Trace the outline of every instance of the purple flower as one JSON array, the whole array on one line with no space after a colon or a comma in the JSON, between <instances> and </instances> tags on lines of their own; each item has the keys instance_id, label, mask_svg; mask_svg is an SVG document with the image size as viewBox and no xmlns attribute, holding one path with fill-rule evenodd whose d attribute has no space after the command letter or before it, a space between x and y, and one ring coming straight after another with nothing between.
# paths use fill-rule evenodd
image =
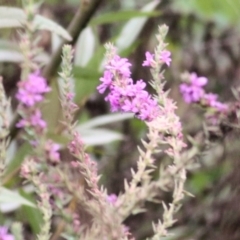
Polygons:
<instances>
[{"instance_id":1,"label":"purple flower","mask_svg":"<svg viewBox=\"0 0 240 240\"><path fill-rule=\"evenodd\" d=\"M128 59L124 58L119 57L121 56L115 55L110 61L108 65L106 67L107 70L110 70L110 72L119 74L125 77L129 77L131 74L130 68L131 64L132 63L129 63Z\"/></svg>"},{"instance_id":2,"label":"purple flower","mask_svg":"<svg viewBox=\"0 0 240 240\"><path fill-rule=\"evenodd\" d=\"M29 126L42 130L46 128L46 123L42 118L42 117L41 113L39 109L37 109L33 111L30 116L22 119L16 124L16 127L20 128L31 127Z\"/></svg>"},{"instance_id":3,"label":"purple flower","mask_svg":"<svg viewBox=\"0 0 240 240\"><path fill-rule=\"evenodd\" d=\"M194 86L195 85L191 85L185 84L184 83L180 85L180 92L182 93L184 100L186 103L199 102L201 98L204 94L204 90L202 88Z\"/></svg>"},{"instance_id":4,"label":"purple flower","mask_svg":"<svg viewBox=\"0 0 240 240\"><path fill-rule=\"evenodd\" d=\"M198 77L196 73L191 73L190 78L190 83L194 86L202 87L206 85L208 81L209 80L205 77Z\"/></svg>"},{"instance_id":5,"label":"purple flower","mask_svg":"<svg viewBox=\"0 0 240 240\"><path fill-rule=\"evenodd\" d=\"M104 100L109 102L111 107L111 111L114 112L118 111L123 112L131 112L135 114L135 116L142 120L151 121L156 118L159 113L159 108L156 101L151 98L151 97L145 89L146 84L143 80L139 80L134 84L133 80L130 77L131 73L129 68L131 65L126 58L121 58L115 54L109 61L105 67L104 76L99 80L102 82L97 88L100 94L108 90L108 93ZM150 57L150 53L145 55Z\"/></svg>"},{"instance_id":6,"label":"purple flower","mask_svg":"<svg viewBox=\"0 0 240 240\"><path fill-rule=\"evenodd\" d=\"M199 102L205 93L203 86L206 85L207 81L208 81L207 78L203 77L198 77L195 72L190 75L190 81L187 85L187 83L184 83L180 85L180 91L182 94L185 101L185 102L190 103L195 102Z\"/></svg>"},{"instance_id":7,"label":"purple flower","mask_svg":"<svg viewBox=\"0 0 240 240\"><path fill-rule=\"evenodd\" d=\"M42 129L46 128L46 123L42 118L42 116L40 110L37 109L30 117L30 120L31 126L36 127L38 127Z\"/></svg>"},{"instance_id":8,"label":"purple flower","mask_svg":"<svg viewBox=\"0 0 240 240\"><path fill-rule=\"evenodd\" d=\"M25 119L21 119L16 125L17 128L23 128L27 126L29 126L29 122Z\"/></svg>"},{"instance_id":9,"label":"purple flower","mask_svg":"<svg viewBox=\"0 0 240 240\"><path fill-rule=\"evenodd\" d=\"M113 74L109 71L104 71L104 76L100 78L100 81L103 83L97 87L97 89L101 94L104 93L107 88L109 88L112 82Z\"/></svg>"},{"instance_id":10,"label":"purple flower","mask_svg":"<svg viewBox=\"0 0 240 240\"><path fill-rule=\"evenodd\" d=\"M180 86L180 91L182 94L185 102L190 103L199 103L205 106L213 108L218 111L221 112L226 111L228 107L227 105L222 103L217 100L218 96L217 94L210 93L206 94L203 88L207 83L208 81L209 80L205 77L198 77L196 73L191 73L190 76L189 83L182 83Z\"/></svg>"},{"instance_id":11,"label":"purple flower","mask_svg":"<svg viewBox=\"0 0 240 240\"><path fill-rule=\"evenodd\" d=\"M114 205L115 204L117 200L117 196L115 194L111 194L107 196L107 202L108 202Z\"/></svg>"},{"instance_id":12,"label":"purple flower","mask_svg":"<svg viewBox=\"0 0 240 240\"><path fill-rule=\"evenodd\" d=\"M171 60L172 62L170 55L171 57L171 52L166 50L163 50L160 55L160 60L166 64L168 66L170 66Z\"/></svg>"},{"instance_id":13,"label":"purple flower","mask_svg":"<svg viewBox=\"0 0 240 240\"><path fill-rule=\"evenodd\" d=\"M49 159L51 161L55 163L60 161L60 156L59 152L60 146L52 141L50 140L49 139L46 143L45 148L47 155L47 156Z\"/></svg>"},{"instance_id":14,"label":"purple flower","mask_svg":"<svg viewBox=\"0 0 240 240\"><path fill-rule=\"evenodd\" d=\"M8 234L8 228L4 226L1 226L0 229L0 240L14 240L14 236L10 234Z\"/></svg>"},{"instance_id":15,"label":"purple flower","mask_svg":"<svg viewBox=\"0 0 240 240\"><path fill-rule=\"evenodd\" d=\"M145 59L142 65L143 66L153 66L154 62L154 54L151 54L151 53L147 51L145 54L146 60Z\"/></svg>"},{"instance_id":16,"label":"purple flower","mask_svg":"<svg viewBox=\"0 0 240 240\"><path fill-rule=\"evenodd\" d=\"M17 91L16 97L20 102L29 107L33 106L34 104L43 100L43 99L42 95L30 92L23 88L19 88L18 93ZM24 87L19 84L18 86L20 87Z\"/></svg>"},{"instance_id":17,"label":"purple flower","mask_svg":"<svg viewBox=\"0 0 240 240\"><path fill-rule=\"evenodd\" d=\"M207 105L214 106L216 102L218 97L217 94L209 93L210 94L205 94L203 97L203 98Z\"/></svg>"},{"instance_id":18,"label":"purple flower","mask_svg":"<svg viewBox=\"0 0 240 240\"><path fill-rule=\"evenodd\" d=\"M210 94L205 94L203 97L203 101L209 106L216 109L221 112L222 111L224 111L228 109L227 105L222 103L217 100L218 96L217 94L209 93Z\"/></svg>"},{"instance_id":19,"label":"purple flower","mask_svg":"<svg viewBox=\"0 0 240 240\"><path fill-rule=\"evenodd\" d=\"M18 83L18 91L16 95L16 98L23 104L29 107L30 107L43 100L43 94L50 91L50 89L47 85L46 81L44 78L40 76L38 72L37 72L29 75L28 79L23 81L23 80Z\"/></svg>"}]
</instances>

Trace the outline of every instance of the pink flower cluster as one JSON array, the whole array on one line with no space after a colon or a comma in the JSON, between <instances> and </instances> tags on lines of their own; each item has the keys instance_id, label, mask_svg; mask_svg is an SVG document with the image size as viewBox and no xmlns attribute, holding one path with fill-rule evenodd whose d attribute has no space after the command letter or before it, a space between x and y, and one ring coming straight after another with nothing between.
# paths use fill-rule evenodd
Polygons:
<instances>
[{"instance_id":1,"label":"pink flower cluster","mask_svg":"<svg viewBox=\"0 0 240 240\"><path fill-rule=\"evenodd\" d=\"M18 84L18 93L17 91L16 97L20 102L26 106L30 107L35 105L37 103L42 101L43 99L43 94L50 91L50 88L48 87L45 79L38 74L40 73L34 73L30 74L27 80L21 81Z\"/></svg>"},{"instance_id":2,"label":"pink flower cluster","mask_svg":"<svg viewBox=\"0 0 240 240\"><path fill-rule=\"evenodd\" d=\"M222 103L217 100L218 96L216 94L210 93L207 94L203 88L207 83L208 81L209 80L205 77L198 77L196 73L191 73L190 75L189 82L187 83L182 83L180 86L180 91L186 103L199 103L205 106L208 106L213 108L221 112L221 111L225 111L227 109L227 105Z\"/></svg>"},{"instance_id":3,"label":"pink flower cluster","mask_svg":"<svg viewBox=\"0 0 240 240\"><path fill-rule=\"evenodd\" d=\"M37 146L39 142L38 138L43 133L47 126L46 122L42 119L42 115L40 110L37 105L40 102L44 100L44 94L52 90L48 87L47 82L40 74L39 72L35 72L30 74L26 80L21 80L18 84L18 90L16 96L20 103L19 107L19 111L22 117L22 119L15 126L19 128L24 128L32 131L27 131L32 134L34 138L30 142L33 146ZM44 149L47 159L54 163L59 162L60 158L59 151L59 145L54 143L50 140L46 140L45 147Z\"/></svg>"},{"instance_id":4,"label":"pink flower cluster","mask_svg":"<svg viewBox=\"0 0 240 240\"><path fill-rule=\"evenodd\" d=\"M24 113L24 117L15 125L19 128L31 127L36 128L37 132L41 131L46 128L46 123L42 118L42 116L40 110L36 108L36 104L42 101L43 101L43 95L48 92L50 91L50 89L47 85L47 83L45 79L41 76L40 76L39 72L35 72L30 74L27 80L21 80L18 84L18 90L16 94L16 97L22 105L22 110Z\"/></svg>"},{"instance_id":5,"label":"pink flower cluster","mask_svg":"<svg viewBox=\"0 0 240 240\"><path fill-rule=\"evenodd\" d=\"M41 113L39 109L34 109L30 112L32 113L25 117L27 118L22 118L16 125L16 127L20 128L31 127L35 128L38 131L36 132L41 132L42 130L46 128L46 123L42 118L42 117Z\"/></svg>"},{"instance_id":6,"label":"pink flower cluster","mask_svg":"<svg viewBox=\"0 0 240 240\"><path fill-rule=\"evenodd\" d=\"M126 58L122 58L115 54L108 62L105 66L104 76L100 78L101 84L97 88L99 93L103 94L108 89L108 94L104 99L109 102L111 106L111 111L114 112L118 111L123 112L131 112L135 114L135 116L142 120L151 121L157 117L159 113L159 108L156 100L151 97L145 89L146 83L142 80L138 80L135 84L131 77L131 73L130 68L131 64Z\"/></svg>"},{"instance_id":7,"label":"pink flower cluster","mask_svg":"<svg viewBox=\"0 0 240 240\"><path fill-rule=\"evenodd\" d=\"M52 141L53 140L48 140L45 145L45 149L47 158L49 158L50 161L54 163L58 163L60 160L60 156L59 152L60 146Z\"/></svg>"}]
</instances>

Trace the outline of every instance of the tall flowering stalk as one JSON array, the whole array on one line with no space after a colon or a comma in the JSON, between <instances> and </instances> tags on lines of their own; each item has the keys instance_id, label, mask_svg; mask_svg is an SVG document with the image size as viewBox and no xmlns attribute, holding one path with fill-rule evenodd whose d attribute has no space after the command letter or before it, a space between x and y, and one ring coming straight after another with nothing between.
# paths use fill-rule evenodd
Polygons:
<instances>
[{"instance_id":1,"label":"tall flowering stalk","mask_svg":"<svg viewBox=\"0 0 240 240\"><path fill-rule=\"evenodd\" d=\"M8 113L10 109L10 102L7 98L3 87L3 80L1 76L0 79L0 125L1 123L0 130L1 133L0 138L0 187L2 184L2 179L4 174L6 163L6 151L9 144L8 136L9 132L9 122Z\"/></svg>"},{"instance_id":2,"label":"tall flowering stalk","mask_svg":"<svg viewBox=\"0 0 240 240\"><path fill-rule=\"evenodd\" d=\"M46 139L46 122L42 118L40 109L36 105L43 100L43 94L50 90L46 84L46 80L36 73L32 73L27 80L21 80L18 85L18 90L16 97L20 103L17 109L23 118L15 125L19 128L23 128L26 132L25 137L35 149L32 156L25 159L21 169L21 176L25 178L34 185L36 193L39 195L40 199L38 206L43 216L43 222L38 238L40 240L48 240L50 237L50 228L51 224L52 208L50 204L50 195L44 180L44 172L46 172L47 167L47 159L54 162L58 162L59 160L58 146L51 141Z\"/></svg>"},{"instance_id":3,"label":"tall flowering stalk","mask_svg":"<svg viewBox=\"0 0 240 240\"><path fill-rule=\"evenodd\" d=\"M75 183L70 183L68 179L65 179L68 188L75 198L75 199L92 217L92 222L91 227L81 233L81 239L110 239L114 240L121 239L125 239L126 231L124 231L124 226L122 225L118 215L114 214L113 209L109 204L106 193L98 187L98 183L99 177L97 173L97 167L95 162L91 160L88 154L86 154L84 145L79 134L73 129L73 114L77 108L73 101L73 95L70 84L72 65L71 67L72 51L71 46L65 45L63 48L63 57L62 71L60 75L63 80L63 84L61 84L61 93L62 91L61 103L63 108L64 124L70 136L70 142L68 146L69 151L74 158L71 162L72 168L84 177L84 183L82 187L75 179ZM80 218L81 223L81 215Z\"/></svg>"},{"instance_id":4,"label":"tall flowering stalk","mask_svg":"<svg viewBox=\"0 0 240 240\"><path fill-rule=\"evenodd\" d=\"M50 231L52 214L52 207L50 203L50 195L47 182L46 180L49 169L49 162L56 163L60 161L59 146L46 137L47 131L47 123L43 120L39 104L43 102L45 94L51 90L46 81L41 75L40 68L36 62L36 57L41 50L37 45L38 40L34 38L38 27L34 25L33 21L35 14L35 10L33 2L30 0L26 0L24 8L27 16L27 20L25 24L25 31L21 35L20 48L22 52L23 58L21 79L18 83L18 90L16 94L16 97L19 102L17 110L21 118L15 126L24 130L23 136L33 147L33 151L32 155L26 157L22 165L21 172L21 176L28 180L28 181L34 185L35 191L39 197L38 207L41 212L43 217L38 238L40 240L49 240L51 235Z\"/></svg>"},{"instance_id":5,"label":"tall flowering stalk","mask_svg":"<svg viewBox=\"0 0 240 240\"><path fill-rule=\"evenodd\" d=\"M188 163L182 159L182 149L186 146L183 140L182 127L179 119L175 113L176 105L168 96L168 92L164 92L164 87L165 83L162 68L164 64L169 66L171 62L171 54L166 48L164 40L168 30L166 26L159 27L159 34L157 35L158 45L155 50L154 54L146 51L146 58L142 66L150 67L153 79L151 83L156 92L156 96L152 97L144 90L146 85L141 79L135 82L131 79L130 64L127 59L121 58L116 54L116 49L110 44L106 45L107 53L107 59L105 67L104 76L100 79L102 83L97 90L101 93L108 91L105 100L110 103L112 111L130 112L134 113L136 117L146 122L148 129L148 142L143 141L145 151L139 147L140 157L137 163L137 171L132 170L132 179L130 183L125 182L125 193L119 196L115 204L116 211L123 222L130 214L142 211L142 207L145 201L150 200L154 200L158 195L160 190L167 190L169 186L173 186L173 201L170 205L163 204L164 210L163 218L156 226L154 223L154 235L152 239L159 239L160 237L168 235L167 228L171 226L175 222L174 218L174 214L179 208L180 202L184 195L184 184L186 177L186 166ZM156 168L153 154L162 151L160 145L168 145L168 149L164 152L169 155L173 160L172 164L161 167L159 179L155 181L152 180L151 174Z\"/></svg>"},{"instance_id":6,"label":"tall flowering stalk","mask_svg":"<svg viewBox=\"0 0 240 240\"><path fill-rule=\"evenodd\" d=\"M1 76L0 77L0 188L1 188L3 184L2 180L5 172L6 166L6 155L7 149L9 145L9 140L8 138L10 121L9 116L10 106L10 99L7 99L3 85L3 80ZM0 226L0 239L5 240L14 240L14 236L8 233L8 228L4 226Z\"/></svg>"}]
</instances>

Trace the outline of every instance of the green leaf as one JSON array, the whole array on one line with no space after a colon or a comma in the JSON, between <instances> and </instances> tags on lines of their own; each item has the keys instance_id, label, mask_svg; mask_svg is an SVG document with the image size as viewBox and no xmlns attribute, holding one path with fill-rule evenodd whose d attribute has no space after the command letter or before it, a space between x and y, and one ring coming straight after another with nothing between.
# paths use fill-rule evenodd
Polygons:
<instances>
[{"instance_id":1,"label":"green leaf","mask_svg":"<svg viewBox=\"0 0 240 240\"><path fill-rule=\"evenodd\" d=\"M75 78L80 78L91 79L100 77L100 73L96 69L92 69L88 67L82 67L77 66L73 67L73 73Z\"/></svg>"},{"instance_id":2,"label":"green leaf","mask_svg":"<svg viewBox=\"0 0 240 240\"><path fill-rule=\"evenodd\" d=\"M40 228L42 221L42 215L39 209L37 208L33 208L25 205L24 204L20 210L20 212L29 224L31 227L34 233L34 234L38 234L40 232ZM23 191L21 191L21 195L23 196L30 201L34 201L35 200L33 196Z\"/></svg>"},{"instance_id":3,"label":"green leaf","mask_svg":"<svg viewBox=\"0 0 240 240\"><path fill-rule=\"evenodd\" d=\"M190 185L192 190L191 192L194 194L198 194L202 192L206 187L210 185L212 180L208 172L197 172L199 173L195 173L193 177L190 181Z\"/></svg>"},{"instance_id":4,"label":"green leaf","mask_svg":"<svg viewBox=\"0 0 240 240\"><path fill-rule=\"evenodd\" d=\"M26 24L27 18L26 13L21 9L20 8L8 7L0 7L0 28L25 27L24 26L25 22ZM34 17L33 23L38 30L48 30L57 34L69 41L73 40L72 39L72 38L68 32L62 27L61 26L50 19L46 18L45 17L38 14Z\"/></svg>"},{"instance_id":5,"label":"green leaf","mask_svg":"<svg viewBox=\"0 0 240 240\"><path fill-rule=\"evenodd\" d=\"M236 24L240 22L240 16L239 12L240 6L240 1L232 0L220 0L222 1L216 0L207 1L197 0L180 0L176 1L173 1L172 6L174 11L181 12L185 14L194 14L201 18L204 21L213 21L217 23L219 27L227 27L225 26Z\"/></svg>"},{"instance_id":6,"label":"green leaf","mask_svg":"<svg viewBox=\"0 0 240 240\"><path fill-rule=\"evenodd\" d=\"M65 233L63 233L62 232L61 237L67 240L74 240L76 239L72 236Z\"/></svg>"},{"instance_id":7,"label":"green leaf","mask_svg":"<svg viewBox=\"0 0 240 240\"><path fill-rule=\"evenodd\" d=\"M23 61L23 55L19 52L15 50L12 50L8 49L8 50L0 49L0 62L12 62L19 63Z\"/></svg>"},{"instance_id":8,"label":"green leaf","mask_svg":"<svg viewBox=\"0 0 240 240\"><path fill-rule=\"evenodd\" d=\"M15 51L20 52L19 45L18 47L17 43L14 42L9 40L1 39L0 40L0 49L9 50L17 50Z\"/></svg>"},{"instance_id":9,"label":"green leaf","mask_svg":"<svg viewBox=\"0 0 240 240\"><path fill-rule=\"evenodd\" d=\"M4 179L4 183L8 182L8 180L11 180L12 176L19 170L21 165L24 160L25 156L31 151L31 146L29 144L25 143L18 149L17 154L15 154L15 156L10 162L7 167Z\"/></svg>"},{"instance_id":10,"label":"green leaf","mask_svg":"<svg viewBox=\"0 0 240 240\"><path fill-rule=\"evenodd\" d=\"M107 13L101 15L92 19L90 23L90 25L95 26L95 25L106 24L115 22L124 21L131 19L135 17L155 17L160 15L160 11L142 12L131 10L133 11L123 11Z\"/></svg>"},{"instance_id":11,"label":"green leaf","mask_svg":"<svg viewBox=\"0 0 240 240\"><path fill-rule=\"evenodd\" d=\"M97 69L94 71L99 72L103 71L102 70L102 64L105 54L106 49L105 48L103 45L99 46L95 52L95 53L89 62L87 66L89 70L90 68L95 69Z\"/></svg>"},{"instance_id":12,"label":"green leaf","mask_svg":"<svg viewBox=\"0 0 240 240\"><path fill-rule=\"evenodd\" d=\"M0 7L0 28L5 28L20 27L23 25L27 18L26 15L22 9L13 7L2 7L4 6Z\"/></svg>"},{"instance_id":13,"label":"green leaf","mask_svg":"<svg viewBox=\"0 0 240 240\"><path fill-rule=\"evenodd\" d=\"M23 197L17 192L7 189L3 187L0 187L0 204L4 203L20 205L24 205L29 206L33 208L37 207L36 206L35 204L30 201L29 201Z\"/></svg>"},{"instance_id":14,"label":"green leaf","mask_svg":"<svg viewBox=\"0 0 240 240\"><path fill-rule=\"evenodd\" d=\"M50 132L50 130L47 134L47 138L52 140L57 143L65 146L69 141L69 138L68 137L63 135L64 134L59 135L59 133Z\"/></svg>"},{"instance_id":15,"label":"green leaf","mask_svg":"<svg viewBox=\"0 0 240 240\"><path fill-rule=\"evenodd\" d=\"M146 17L137 17L130 20L126 23L122 29L122 30L116 41L116 45L119 50L121 51L127 48L133 44L136 40L148 19L148 17L144 16ZM141 10L141 12L150 12L156 8L159 3L159 1L153 1L148 4L144 6Z\"/></svg>"},{"instance_id":16,"label":"green leaf","mask_svg":"<svg viewBox=\"0 0 240 240\"><path fill-rule=\"evenodd\" d=\"M123 139L123 135L114 131L113 131L106 129L100 128L102 129L79 129L77 126L76 130L80 133L81 138L86 145L91 146L101 145L108 144L114 141L121 140Z\"/></svg>"},{"instance_id":17,"label":"green leaf","mask_svg":"<svg viewBox=\"0 0 240 240\"><path fill-rule=\"evenodd\" d=\"M95 47L95 37L93 32L91 28L90 27L86 27L81 33L78 39L76 46L75 53L74 64L81 67L86 66L89 61L92 57L94 53Z\"/></svg>"},{"instance_id":18,"label":"green leaf","mask_svg":"<svg viewBox=\"0 0 240 240\"><path fill-rule=\"evenodd\" d=\"M97 84L98 86L100 74L96 68L92 68L86 67L85 68L77 66L76 68L76 65L73 69L73 73L75 81L75 93L76 91L75 101L78 103L80 103L94 91L95 91Z\"/></svg>"},{"instance_id":19,"label":"green leaf","mask_svg":"<svg viewBox=\"0 0 240 240\"><path fill-rule=\"evenodd\" d=\"M94 118L83 124L78 125L78 129L80 130L89 129L96 127L97 127L108 124L133 118L134 115L131 113L115 113L113 114L106 114L106 115Z\"/></svg>"},{"instance_id":20,"label":"green leaf","mask_svg":"<svg viewBox=\"0 0 240 240\"><path fill-rule=\"evenodd\" d=\"M43 119L47 122L48 128L49 129L55 131L57 126L58 126L59 122L62 118L61 111L61 105L59 99L59 91L58 82L56 79L53 81L51 81L51 91L45 95L45 103L42 104L42 111Z\"/></svg>"},{"instance_id":21,"label":"green leaf","mask_svg":"<svg viewBox=\"0 0 240 240\"><path fill-rule=\"evenodd\" d=\"M34 19L34 25L38 28L36 29L43 30L48 30L55 33L69 41L73 40L72 39L72 38L68 32L62 27L61 26L50 19L46 18L45 17L40 15L36 15Z\"/></svg>"}]
</instances>

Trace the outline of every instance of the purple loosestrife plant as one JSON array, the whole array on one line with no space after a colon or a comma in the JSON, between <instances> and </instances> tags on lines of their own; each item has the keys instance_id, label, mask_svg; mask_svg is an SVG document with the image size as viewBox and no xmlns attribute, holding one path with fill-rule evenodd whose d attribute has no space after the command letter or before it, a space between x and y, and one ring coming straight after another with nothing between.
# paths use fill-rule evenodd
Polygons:
<instances>
[{"instance_id":1,"label":"purple loosestrife plant","mask_svg":"<svg viewBox=\"0 0 240 240\"><path fill-rule=\"evenodd\" d=\"M143 66L150 67L153 79L151 83L157 94L154 98L144 90L146 85L142 80L138 80L135 84L131 78L130 65L127 59L119 57L116 53L116 49L110 44L106 44L107 54L103 77L99 79L102 83L97 88L101 94L107 91L106 101L110 103L112 111L128 112L132 112L140 119L146 122L148 129L148 142L142 141L146 150L139 149L140 157L137 163L137 171L132 170L132 179L129 183L125 182L125 192L118 196L114 205L116 212L120 217L123 222L130 214L140 212L145 201L153 201L158 196L159 190L166 190L167 186L173 186L173 202L168 206L164 204L164 212L162 221L153 225L154 235L151 239L154 240L168 235L167 228L173 225L175 221L174 214L179 208L180 202L184 196L184 185L186 178L186 167L189 163L182 158L182 152L186 145L183 141L183 137L181 123L175 113L176 106L174 102L168 97L168 93L163 90L165 83L162 68L164 64L169 66L171 62L171 53L166 49L166 45L163 41L167 32L167 26L161 26L157 36L158 44L154 53L146 52ZM170 147L165 152L173 159L172 163L161 167L159 180L152 180L151 174L156 168L153 153L163 151L160 147L161 143Z\"/></svg>"},{"instance_id":2,"label":"purple loosestrife plant","mask_svg":"<svg viewBox=\"0 0 240 240\"><path fill-rule=\"evenodd\" d=\"M33 147L33 152L31 156L26 156L22 165L21 173L23 177L27 179L35 187L35 191L39 197L38 206L43 218L42 220L40 231L37 237L38 240L50 240L50 233L52 213L52 207L50 203L50 195L48 191L48 185L46 181L44 181L44 176L48 174L49 166L47 168L47 159L51 159L50 155L52 151L46 151L47 141L46 133L47 133L47 123L42 119L42 115L38 104L44 101L44 94L50 91L50 89L47 85L47 81L41 75L39 70L40 68L36 62L36 57L41 51L38 46L38 42L35 38L37 30L37 26L34 23L35 9L31 0L26 0L24 6L24 10L26 14L26 21L24 24L24 31L20 36L20 47L23 57L21 77L21 80L18 84L18 90L16 96L17 100L19 100L19 104L17 109L18 113L22 119L15 126L24 130L24 137ZM57 150L54 145L54 147L53 151Z\"/></svg>"},{"instance_id":3,"label":"purple loosestrife plant","mask_svg":"<svg viewBox=\"0 0 240 240\"><path fill-rule=\"evenodd\" d=\"M85 151L85 147L78 132L74 131L73 114L77 108L73 101L73 95L71 91L70 83L72 67L71 63L72 55L72 49L70 45L66 45L63 47L62 68L60 75L62 79L60 86L62 94L61 101L64 119L63 123L66 128L70 138L70 141L68 145L68 149L73 159L71 163L72 168L81 176L84 178L85 183L85 187L78 184L76 180L72 182L61 174L70 192L76 197L77 203L81 205L92 217L92 223L81 235L81 239L107 239L111 240L126 239L128 232L125 231L125 228L117 214L115 214L114 209L109 206L113 205L108 201L106 192L98 186L99 177L97 173L97 166L96 162L92 161L89 155ZM129 75L130 73L128 66L130 65L124 59L119 61L115 59L112 65L113 69L118 69L122 74ZM77 216L80 222L81 222L81 216Z\"/></svg>"},{"instance_id":4,"label":"purple loosestrife plant","mask_svg":"<svg viewBox=\"0 0 240 240\"><path fill-rule=\"evenodd\" d=\"M21 175L34 185L35 191L39 197L38 207L42 214L43 219L39 234L37 235L38 240L49 240L51 234L50 233L52 213L52 207L50 203L50 194L48 190L48 184L45 180L50 168L47 161L48 159L50 162L58 160L57 148L55 144L49 144L46 136L47 132L47 123L42 119L42 115L39 106L39 104L43 102L45 94L51 90L47 85L47 81L41 75L39 70L40 68L36 61L36 57L41 51L38 46L38 42L35 38L38 26L34 23L35 9L31 0L25 1L24 11L26 14L26 21L24 24L24 32L21 33L20 38L20 47L23 57L21 77L21 80L18 84L18 89L16 97L19 102L17 110L21 118L15 126L24 130L24 137L33 147L33 152L31 156L26 156L22 165Z\"/></svg>"},{"instance_id":5,"label":"purple loosestrife plant","mask_svg":"<svg viewBox=\"0 0 240 240\"><path fill-rule=\"evenodd\" d=\"M32 156L27 156L22 164L21 175L23 177L32 183L35 187L36 192L40 198L38 206L43 216L43 224L40 232L38 236L38 240L48 240L50 237L50 231L52 212L52 208L50 204L50 196L46 181L44 181L44 175L48 173L41 170L42 166L47 165L46 159L52 162L59 162L59 154L58 152L59 146L46 138L47 124L42 118L41 112L38 106L38 104L44 100L44 94L50 91L50 90L45 79L41 76L39 71L36 72L29 74L29 77L25 80L21 80L18 84L18 89L16 97L19 101L18 111L22 118L16 125L19 128L24 129L26 133L25 135L34 148L34 152Z\"/></svg>"}]
</instances>

